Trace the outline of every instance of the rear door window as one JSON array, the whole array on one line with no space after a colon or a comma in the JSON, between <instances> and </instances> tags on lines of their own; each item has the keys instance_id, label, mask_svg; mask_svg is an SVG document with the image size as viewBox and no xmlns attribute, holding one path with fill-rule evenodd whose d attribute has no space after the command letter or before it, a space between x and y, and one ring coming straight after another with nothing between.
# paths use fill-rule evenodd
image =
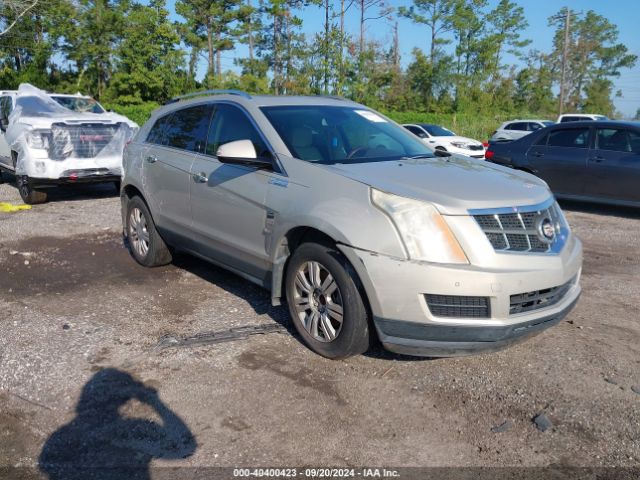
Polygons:
<instances>
[{"instance_id":1,"label":"rear door window","mask_svg":"<svg viewBox=\"0 0 640 480\"><path fill-rule=\"evenodd\" d=\"M204 148L211 117L212 106L208 103L187 108L174 112L166 128L163 144L175 148L195 152L204 152Z\"/></svg>"},{"instance_id":2,"label":"rear door window","mask_svg":"<svg viewBox=\"0 0 640 480\"><path fill-rule=\"evenodd\" d=\"M547 145L550 147L560 147L583 148L588 148L589 144L588 142L589 138L589 128L572 128L568 129L561 129L550 132Z\"/></svg>"},{"instance_id":3,"label":"rear door window","mask_svg":"<svg viewBox=\"0 0 640 480\"><path fill-rule=\"evenodd\" d=\"M531 131L536 131L542 128L543 128L543 126L536 122L529 122L528 125L528 130Z\"/></svg>"},{"instance_id":4,"label":"rear door window","mask_svg":"<svg viewBox=\"0 0 640 480\"><path fill-rule=\"evenodd\" d=\"M640 132L632 131L628 131L630 147L631 147L631 151L635 154L640 154Z\"/></svg>"},{"instance_id":5,"label":"rear door window","mask_svg":"<svg viewBox=\"0 0 640 480\"><path fill-rule=\"evenodd\" d=\"M598 128L596 133L597 147L598 149L603 150L623 152L631 152L632 148L627 129L605 128Z\"/></svg>"},{"instance_id":6,"label":"rear door window","mask_svg":"<svg viewBox=\"0 0 640 480\"><path fill-rule=\"evenodd\" d=\"M527 130L527 123L525 122L517 122L509 124L506 128L506 129L510 130L525 131Z\"/></svg>"}]
</instances>

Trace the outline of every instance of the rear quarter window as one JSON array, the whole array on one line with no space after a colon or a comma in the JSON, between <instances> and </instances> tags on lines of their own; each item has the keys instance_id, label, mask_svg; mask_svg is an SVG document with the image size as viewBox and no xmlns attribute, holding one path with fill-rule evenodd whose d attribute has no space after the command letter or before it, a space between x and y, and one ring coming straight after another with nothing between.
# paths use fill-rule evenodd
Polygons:
<instances>
[{"instance_id":1,"label":"rear quarter window","mask_svg":"<svg viewBox=\"0 0 640 480\"><path fill-rule=\"evenodd\" d=\"M155 124L151 128L148 134L146 139L146 143L162 145L163 141L164 135L165 130L171 116L171 113L156 120Z\"/></svg>"}]
</instances>

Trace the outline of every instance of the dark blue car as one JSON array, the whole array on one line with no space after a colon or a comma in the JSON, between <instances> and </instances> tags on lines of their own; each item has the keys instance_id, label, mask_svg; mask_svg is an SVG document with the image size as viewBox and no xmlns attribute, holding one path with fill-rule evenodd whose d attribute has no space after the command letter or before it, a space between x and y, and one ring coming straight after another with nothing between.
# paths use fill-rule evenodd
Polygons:
<instances>
[{"instance_id":1,"label":"dark blue car","mask_svg":"<svg viewBox=\"0 0 640 480\"><path fill-rule=\"evenodd\" d=\"M640 207L640 122L606 121L594 121L592 122L576 122L557 124L540 130L515 141L490 144L486 154L486 159L491 162L530 172L546 181L551 189L557 197L571 199Z\"/></svg>"}]
</instances>

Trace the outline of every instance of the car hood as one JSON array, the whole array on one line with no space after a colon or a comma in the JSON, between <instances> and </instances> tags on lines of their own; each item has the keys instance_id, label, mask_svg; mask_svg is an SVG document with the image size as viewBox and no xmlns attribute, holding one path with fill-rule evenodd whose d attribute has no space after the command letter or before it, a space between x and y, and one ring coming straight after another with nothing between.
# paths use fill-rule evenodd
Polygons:
<instances>
[{"instance_id":1,"label":"car hood","mask_svg":"<svg viewBox=\"0 0 640 480\"><path fill-rule=\"evenodd\" d=\"M547 200L552 195L545 182L530 174L499 166L480 160L457 156L422 159L413 159L366 163L318 165L333 172L383 191L401 196L429 202L435 205L441 213L453 215L466 215L470 209L496 208L522 206L540 203Z\"/></svg>"},{"instance_id":2,"label":"car hood","mask_svg":"<svg viewBox=\"0 0 640 480\"><path fill-rule=\"evenodd\" d=\"M441 136L439 137L432 137L432 138L441 142L448 143L458 142L472 144L477 145L481 145L482 143L476 140L467 137L459 136Z\"/></svg>"},{"instance_id":3,"label":"car hood","mask_svg":"<svg viewBox=\"0 0 640 480\"><path fill-rule=\"evenodd\" d=\"M42 115L27 116L27 115L20 116L18 122L22 124L31 126L34 128L49 128L54 123L63 123L72 125L76 125L82 123L105 123L109 124L116 123L126 123L129 127L138 129L138 125L124 116L110 112L100 114L84 112L73 112L64 115L57 113L49 115L44 114Z\"/></svg>"}]
</instances>

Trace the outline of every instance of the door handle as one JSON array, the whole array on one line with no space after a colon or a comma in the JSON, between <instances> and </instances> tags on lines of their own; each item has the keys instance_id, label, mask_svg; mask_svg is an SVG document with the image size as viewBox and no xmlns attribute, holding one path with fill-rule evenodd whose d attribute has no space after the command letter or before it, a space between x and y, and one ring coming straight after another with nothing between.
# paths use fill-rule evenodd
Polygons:
<instances>
[{"instance_id":1,"label":"door handle","mask_svg":"<svg viewBox=\"0 0 640 480\"><path fill-rule=\"evenodd\" d=\"M208 182L208 178L207 178L205 173L203 172L199 172L201 173L197 173L193 174L193 180L197 183L206 183Z\"/></svg>"},{"instance_id":2,"label":"door handle","mask_svg":"<svg viewBox=\"0 0 640 480\"><path fill-rule=\"evenodd\" d=\"M145 160L149 163L155 163L159 160L158 159L157 157L153 155L150 155L145 158Z\"/></svg>"},{"instance_id":3,"label":"door handle","mask_svg":"<svg viewBox=\"0 0 640 480\"><path fill-rule=\"evenodd\" d=\"M593 162L600 163L605 160L605 158L601 156L594 156L596 157L592 157L591 159Z\"/></svg>"},{"instance_id":4,"label":"door handle","mask_svg":"<svg viewBox=\"0 0 640 480\"><path fill-rule=\"evenodd\" d=\"M544 153L538 152L533 152L532 155L539 158L544 157Z\"/></svg>"}]
</instances>

